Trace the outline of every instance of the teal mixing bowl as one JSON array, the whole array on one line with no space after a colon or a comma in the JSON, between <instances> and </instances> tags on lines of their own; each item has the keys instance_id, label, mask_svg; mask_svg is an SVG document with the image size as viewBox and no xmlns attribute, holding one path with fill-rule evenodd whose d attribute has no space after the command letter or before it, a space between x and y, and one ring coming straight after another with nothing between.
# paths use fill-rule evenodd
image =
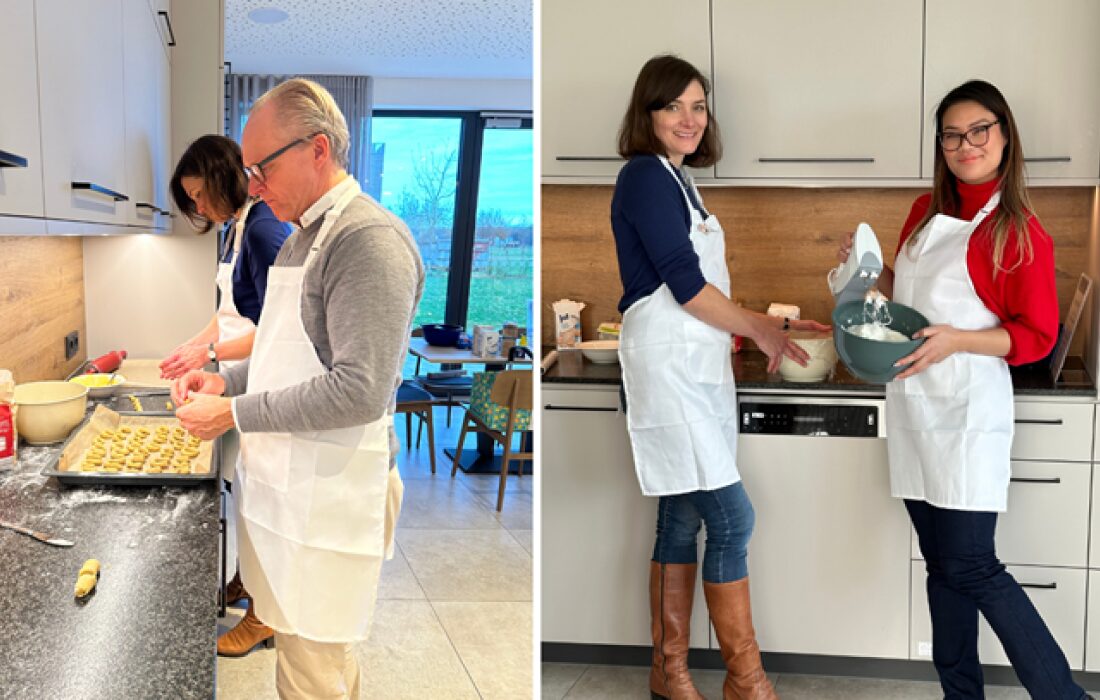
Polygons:
<instances>
[{"instance_id":1,"label":"teal mixing bowl","mask_svg":"<svg viewBox=\"0 0 1100 700\"><path fill-rule=\"evenodd\" d=\"M905 366L895 367L893 363L912 352L923 342L924 338L902 342L879 341L863 338L844 330L851 326L865 323L863 300L858 300L839 305L832 314L834 342L839 356L855 377L871 383L887 383L904 370ZM917 331L930 325L929 321L913 308L893 302L887 302L887 309L892 319L887 327L900 333L909 338Z\"/></svg>"}]
</instances>

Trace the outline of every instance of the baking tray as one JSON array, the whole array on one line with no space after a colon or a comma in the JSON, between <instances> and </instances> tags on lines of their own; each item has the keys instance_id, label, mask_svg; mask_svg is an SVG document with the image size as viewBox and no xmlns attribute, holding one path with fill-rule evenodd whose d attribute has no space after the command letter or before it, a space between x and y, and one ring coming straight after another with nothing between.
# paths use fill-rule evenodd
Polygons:
<instances>
[{"instance_id":1,"label":"baking tray","mask_svg":"<svg viewBox=\"0 0 1100 700\"><path fill-rule=\"evenodd\" d=\"M70 460L75 463L102 427L108 427L167 424L174 427L180 424L173 416L139 413L122 415L100 404L91 415L72 432L60 449L41 472L43 476L56 477L60 483L67 485L122 485L145 486L185 486L205 484L218 478L219 466L216 459L213 441L204 441L200 446L197 460L205 462L208 466L206 471L188 474L120 472L116 473L72 471L65 468ZM94 421L96 425L87 433L83 433Z\"/></svg>"},{"instance_id":2,"label":"baking tray","mask_svg":"<svg viewBox=\"0 0 1100 700\"><path fill-rule=\"evenodd\" d=\"M156 391L138 389L138 390L122 390L110 399L109 408L122 415L173 416L176 408L168 390ZM137 400L141 406L140 411L135 408L132 398Z\"/></svg>"}]
</instances>

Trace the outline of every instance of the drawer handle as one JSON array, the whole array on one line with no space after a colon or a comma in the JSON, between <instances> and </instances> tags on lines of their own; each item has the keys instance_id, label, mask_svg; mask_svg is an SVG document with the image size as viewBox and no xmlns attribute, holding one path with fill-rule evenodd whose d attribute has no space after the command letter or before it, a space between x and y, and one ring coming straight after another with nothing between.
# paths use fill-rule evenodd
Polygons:
<instances>
[{"instance_id":1,"label":"drawer handle","mask_svg":"<svg viewBox=\"0 0 1100 700\"><path fill-rule=\"evenodd\" d=\"M1045 584L1034 583L1020 582L1019 585L1023 588L1029 588L1049 590L1053 590L1057 589L1057 583L1053 582Z\"/></svg>"},{"instance_id":2,"label":"drawer handle","mask_svg":"<svg viewBox=\"0 0 1100 700\"><path fill-rule=\"evenodd\" d=\"M163 10L158 12L158 16L163 16L169 35L169 40L166 46L173 47L177 45L174 37L174 32L171 23L170 17L168 12Z\"/></svg>"},{"instance_id":3,"label":"drawer handle","mask_svg":"<svg viewBox=\"0 0 1100 700\"><path fill-rule=\"evenodd\" d=\"M28 166L28 162L26 158L12 153L0 150L0 167L8 167L25 168Z\"/></svg>"},{"instance_id":4,"label":"drawer handle","mask_svg":"<svg viewBox=\"0 0 1100 700\"><path fill-rule=\"evenodd\" d=\"M565 162L622 162L626 160L618 156L556 156L554 160Z\"/></svg>"},{"instance_id":5,"label":"drawer handle","mask_svg":"<svg viewBox=\"0 0 1100 700\"><path fill-rule=\"evenodd\" d=\"M757 162L769 164L800 163L820 164L841 163L874 163L875 159L871 157L831 158L778 158L760 157Z\"/></svg>"},{"instance_id":6,"label":"drawer handle","mask_svg":"<svg viewBox=\"0 0 1100 700\"><path fill-rule=\"evenodd\" d=\"M128 196L91 182L74 182L70 182L72 190L86 190L111 197L115 201L129 201Z\"/></svg>"},{"instance_id":7,"label":"drawer handle","mask_svg":"<svg viewBox=\"0 0 1100 700\"><path fill-rule=\"evenodd\" d=\"M1054 426L1063 425L1063 419L1014 419L1015 424L1042 425L1049 425Z\"/></svg>"},{"instance_id":8,"label":"drawer handle","mask_svg":"<svg viewBox=\"0 0 1100 700\"><path fill-rule=\"evenodd\" d=\"M573 406L557 406L548 404L544 406L544 410L559 411L572 411L595 412L618 412L618 407L595 407Z\"/></svg>"},{"instance_id":9,"label":"drawer handle","mask_svg":"<svg viewBox=\"0 0 1100 700\"><path fill-rule=\"evenodd\" d=\"M1022 483L1049 484L1061 484L1061 477L1045 478L1013 477L1011 477L1009 482Z\"/></svg>"},{"instance_id":10,"label":"drawer handle","mask_svg":"<svg viewBox=\"0 0 1100 700\"><path fill-rule=\"evenodd\" d=\"M1071 162L1071 156L1048 156L1046 157L1025 157L1024 160L1028 163L1067 163Z\"/></svg>"},{"instance_id":11,"label":"drawer handle","mask_svg":"<svg viewBox=\"0 0 1100 700\"><path fill-rule=\"evenodd\" d=\"M154 205L150 203L142 202L135 203L135 208L146 209L153 210L154 213L158 213L160 212L159 208Z\"/></svg>"}]
</instances>

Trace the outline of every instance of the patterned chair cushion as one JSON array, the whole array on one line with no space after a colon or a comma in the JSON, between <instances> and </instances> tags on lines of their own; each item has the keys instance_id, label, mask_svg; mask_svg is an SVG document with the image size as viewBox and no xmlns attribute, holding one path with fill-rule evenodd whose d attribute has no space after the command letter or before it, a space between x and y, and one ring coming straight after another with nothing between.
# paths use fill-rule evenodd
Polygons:
<instances>
[{"instance_id":1,"label":"patterned chair cushion","mask_svg":"<svg viewBox=\"0 0 1100 700\"><path fill-rule=\"evenodd\" d=\"M471 392L470 409L474 414L491 429L498 432L505 432L507 428L508 412L508 406L495 403L490 400L493 385L497 376L497 372L483 372L474 374ZM517 410L514 430L518 432L530 429L531 412L527 410Z\"/></svg>"}]
</instances>

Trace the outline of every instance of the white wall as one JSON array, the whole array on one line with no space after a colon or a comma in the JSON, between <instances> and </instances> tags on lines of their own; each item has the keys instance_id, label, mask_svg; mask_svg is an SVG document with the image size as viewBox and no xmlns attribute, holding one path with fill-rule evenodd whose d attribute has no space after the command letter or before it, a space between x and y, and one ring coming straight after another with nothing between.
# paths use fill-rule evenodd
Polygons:
<instances>
[{"instance_id":1,"label":"white wall","mask_svg":"<svg viewBox=\"0 0 1100 700\"><path fill-rule=\"evenodd\" d=\"M113 349L126 349L132 358L159 358L207 324L215 310L216 237L211 234L197 237L177 212L172 235L148 234L84 238L85 291L88 357L93 357ZM222 132L223 0L171 0L171 15L177 46L171 49L172 95L172 167L189 143L202 134Z\"/></svg>"},{"instance_id":2,"label":"white wall","mask_svg":"<svg viewBox=\"0 0 1100 700\"><path fill-rule=\"evenodd\" d=\"M1090 247L1088 273L1093 282L1090 301L1083 313L1082 323L1088 323L1088 332L1086 336L1086 365L1091 368L1093 381L1100 384L1100 186L1094 190ZM1094 448L1100 456L1100 444ZM1097 397L1100 398L1100 390Z\"/></svg>"},{"instance_id":3,"label":"white wall","mask_svg":"<svg viewBox=\"0 0 1100 700\"><path fill-rule=\"evenodd\" d=\"M529 111L533 110L533 82L529 80L487 80L392 78L377 77L374 81L374 107L385 109L412 109L471 110L492 111L496 110Z\"/></svg>"}]
</instances>

